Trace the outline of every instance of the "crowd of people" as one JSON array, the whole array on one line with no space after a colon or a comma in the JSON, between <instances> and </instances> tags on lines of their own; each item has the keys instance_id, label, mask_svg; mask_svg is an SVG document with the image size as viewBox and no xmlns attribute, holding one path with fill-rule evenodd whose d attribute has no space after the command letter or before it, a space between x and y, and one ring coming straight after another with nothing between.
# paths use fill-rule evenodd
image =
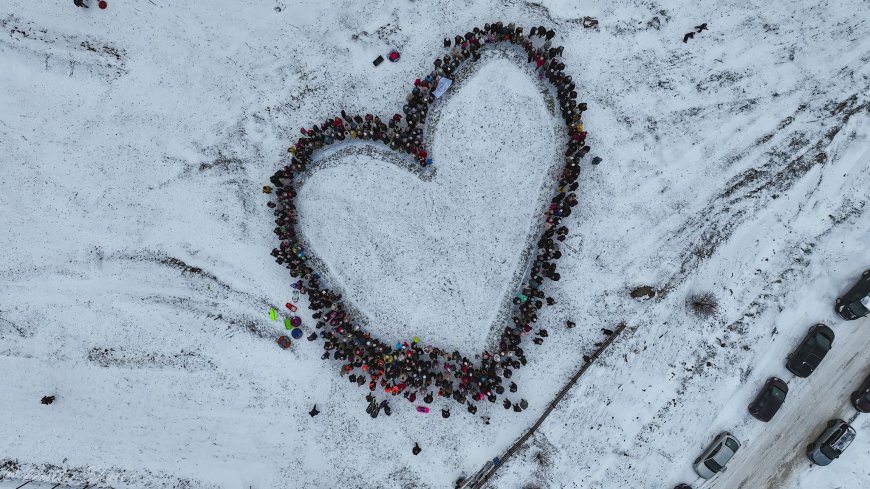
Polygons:
<instances>
[{"instance_id":1,"label":"crowd of people","mask_svg":"<svg viewBox=\"0 0 870 489\"><path fill-rule=\"evenodd\" d=\"M422 79L417 79L403 107L403 114L394 114L387 122L374 115L349 115L342 111L341 116L301 130L301 137L289 148L290 162L271 177L271 185L263 188L276 197L268 203L276 216L274 232L280 239L280 245L271 252L276 262L288 268L291 276L300 280L294 286L308 295L310 309L316 322L308 340L323 340L323 358L339 362L341 377L369 390L367 412L375 418L379 413L391 414L388 398L404 398L411 402L422 401L417 410L424 413L437 398L453 399L473 415L481 402L495 403L499 396L505 396L502 407L519 412L528 407L526 399L508 400L507 395L517 392L517 385L510 380L514 372L528 362L521 341L531 335L534 343L541 344L549 333L535 326L539 309L556 301L545 293L545 282L560 280L556 262L561 257L560 242L566 239L569 230L562 222L578 203L576 196L581 159L590 151L581 118L587 104L577 102L576 85L560 60L564 47L553 45L555 31L533 26L527 35L522 27L496 22L443 41L449 53L435 60L432 71ZM442 78L451 78L465 60L478 61L484 45L508 42L523 48L538 74L555 88L560 111L568 132L564 164L556 185L555 194L543 217L543 230L537 241L530 272L513 301L512 319L505 327L495 350L481 353L478 364L456 351L446 351L415 339L390 345L379 340L359 326L343 302L341 294L324 286L319 275L312 267L298 235L295 178L311 165L314 152L337 142L355 139L379 141L395 150L410 153L423 167L433 164L423 144L423 129L429 107L437 98L432 92ZM446 418L451 414L445 407L441 415ZM385 397L379 402L375 394Z\"/></svg>"}]
</instances>

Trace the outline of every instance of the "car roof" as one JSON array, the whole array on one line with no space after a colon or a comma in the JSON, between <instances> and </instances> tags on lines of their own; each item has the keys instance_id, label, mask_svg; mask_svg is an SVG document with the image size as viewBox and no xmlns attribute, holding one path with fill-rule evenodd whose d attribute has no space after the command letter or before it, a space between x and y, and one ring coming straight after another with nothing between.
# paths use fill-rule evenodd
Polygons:
<instances>
[{"instance_id":1,"label":"car roof","mask_svg":"<svg viewBox=\"0 0 870 489\"><path fill-rule=\"evenodd\" d=\"M834 336L833 331L822 323L813 327L797 350L796 355L818 357L819 361L832 347ZM828 340L826 346L821 345L816 337L822 335Z\"/></svg>"},{"instance_id":2,"label":"car roof","mask_svg":"<svg viewBox=\"0 0 870 489\"><path fill-rule=\"evenodd\" d=\"M784 402L784 398L779 398L773 393L774 389L781 391L778 385L772 385L769 389L765 391L760 401L761 407L759 414L763 417L770 417L779 410Z\"/></svg>"},{"instance_id":3,"label":"car roof","mask_svg":"<svg viewBox=\"0 0 870 489\"><path fill-rule=\"evenodd\" d=\"M724 466L729 462L736 452L733 451L723 443L722 448L716 455L712 457L719 465Z\"/></svg>"},{"instance_id":4,"label":"car roof","mask_svg":"<svg viewBox=\"0 0 870 489\"><path fill-rule=\"evenodd\" d=\"M739 449L741 443L736 438L729 434L725 435L727 436L722 437L720 441L717 445L717 453L712 457L716 462L724 466L734 455L736 451L731 449L726 443L729 439L733 441Z\"/></svg>"},{"instance_id":5,"label":"car roof","mask_svg":"<svg viewBox=\"0 0 870 489\"><path fill-rule=\"evenodd\" d=\"M794 353L797 359L808 363L812 363L816 366L818 365L829 350L823 348L814 340L808 340L799 346L797 350ZM813 362L809 361L813 359Z\"/></svg>"}]
</instances>

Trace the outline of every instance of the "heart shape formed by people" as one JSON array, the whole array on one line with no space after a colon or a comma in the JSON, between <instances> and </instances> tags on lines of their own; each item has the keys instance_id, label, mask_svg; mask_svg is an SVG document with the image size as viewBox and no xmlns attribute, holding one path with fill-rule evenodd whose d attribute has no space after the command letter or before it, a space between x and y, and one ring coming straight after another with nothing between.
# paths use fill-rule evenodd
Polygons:
<instances>
[{"instance_id":1,"label":"heart shape formed by people","mask_svg":"<svg viewBox=\"0 0 870 489\"><path fill-rule=\"evenodd\" d=\"M573 193L579 173L579 160L588 152L581 120L585 104L577 104L574 84L560 60L563 48L550 45L555 32L541 27L533 27L527 37L522 28L497 22L445 41L445 47L453 46L452 53L434 61L434 71L417 81L401 114L384 120L371 114L348 116L343 110L341 116L309 129L302 129L302 136L289 150L291 161L272 176L276 199L268 204L275 210L277 226L274 231L282 241L272 253L278 263L286 266L297 280L293 287L308 294L317 330L308 339L322 338L325 351L323 358L341 360L341 373L353 382L393 396L401 394L412 402L419 396L427 403L432 402L434 394L468 404L469 412L476 412L475 402L485 399L494 402L505 389L503 382L512 377L512 371L527 363L521 344L537 319L537 310L544 306L546 280L559 280L555 262L561 255L557 242L563 240L568 230L560 222L577 202ZM563 166L556 166L545 177L554 196L541 204L546 206L521 260L525 265L512 270L514 281L507 286L519 291L509 295L496 318L497 334L491 349L480 353L478 363L443 345L423 344L416 339L389 345L368 332L370 320L335 290L327 287L327 267L311 251L308 239L300 231L296 197L303 182L324 165L328 147L350 148L363 155L377 153L370 142L382 142L397 154L411 155L410 159L394 158L396 164L414 172L423 180L435 179L430 152L431 143L424 129L427 116L467 64L480 61L482 49L500 43L520 46L540 77L547 80L554 88L568 137ZM494 164L498 161L476 161L478 165ZM510 381L510 390L515 393L517 386ZM366 180L357 174L355 184ZM492 319L487 313L477 320ZM543 339L539 334L534 341L539 344Z\"/></svg>"},{"instance_id":2,"label":"heart shape formed by people","mask_svg":"<svg viewBox=\"0 0 870 489\"><path fill-rule=\"evenodd\" d=\"M317 171L298 181L297 210L300 220L297 230L305 237L308 249L313 249L333 280L341 285L343 297L365 317L368 332L387 340L419 338L424 342L471 357L490 348L498 341L500 320L504 320L526 268L528 255L538 233L538 220L550 198L551 183L562 159L560 145L564 139L552 97L513 47L487 49L479 63L466 65L454 78L453 86L427 114L427 149L438 165L428 168L426 180L405 168L416 163L407 156L368 142L338 145L317 155Z\"/></svg>"}]
</instances>

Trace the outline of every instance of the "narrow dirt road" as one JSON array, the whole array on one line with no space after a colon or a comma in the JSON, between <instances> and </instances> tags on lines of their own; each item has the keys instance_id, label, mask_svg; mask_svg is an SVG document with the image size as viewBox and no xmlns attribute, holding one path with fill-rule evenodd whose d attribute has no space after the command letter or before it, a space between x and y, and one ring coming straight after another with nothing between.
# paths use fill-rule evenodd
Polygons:
<instances>
[{"instance_id":1,"label":"narrow dirt road","mask_svg":"<svg viewBox=\"0 0 870 489\"><path fill-rule=\"evenodd\" d=\"M841 322L832 325L836 335L833 348L818 368L808 379L784 378L789 384L789 392L786 402L770 423L756 423L762 428L753 434L751 439L743 440L743 447L729 464L729 469L701 487L705 489L753 489L790 487L790 482L802 467L809 467L810 463L805 454L805 447L821 433L828 420L838 418L853 420L858 414L849 401L849 397L867 374L870 366L870 317L855 321ZM870 433L859 433L858 437L870 437Z\"/></svg>"}]
</instances>

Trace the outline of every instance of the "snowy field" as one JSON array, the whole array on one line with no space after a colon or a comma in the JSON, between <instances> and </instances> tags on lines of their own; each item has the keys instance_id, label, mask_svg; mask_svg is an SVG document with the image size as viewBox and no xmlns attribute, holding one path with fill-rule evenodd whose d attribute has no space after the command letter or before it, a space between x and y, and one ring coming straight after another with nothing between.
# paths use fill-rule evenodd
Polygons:
<instances>
[{"instance_id":1,"label":"snowy field","mask_svg":"<svg viewBox=\"0 0 870 489\"><path fill-rule=\"evenodd\" d=\"M5 1L0 13L0 414L0 487L17 487L17 480L124 488L448 488L502 452L532 424L609 330L624 322L628 328L582 378L531 439L488 483L491 488L669 488L683 481L697 488L857 489L870 482L870 415L857 415L847 397L870 372L870 318L845 323L833 311L833 303L870 264L870 15L866 0L769 2L516 1L229 1L113 0L106 10L76 8L70 3ZM365 392L337 374L338 363L321 361L322 343L299 341L287 352L275 345L284 325L269 320L267 310L292 300L291 279L268 255L275 243L271 210L261 189L286 157L301 128L345 111L389 115L399 111L415 79L428 73L444 39L496 20L552 27L581 100L590 104L584 119L597 168L586 158L558 281L550 289L558 304L543 310L538 323L551 333L542 346L527 345L528 364L513 376L530 408L518 414L494 404L441 419L438 401L427 415L396 399L391 417L366 415ZM302 229L335 282L371 321L370 328L390 342L419 337L469 353L484 349L525 264L524 251L565 137L550 93L510 48L493 50L440 100L428 129L437 173L427 181L404 169L396 154L345 147L323 157L323 167L308 178L298 198ZM809 379L797 379L784 368L785 356L818 321L836 332L833 350ZM811 467L802 450L836 416L852 421L859 435L846 453L829 467ZM725 474L703 485L690 464L723 429L744 442ZM751 419L745 407L770 375L789 382L790 394L781 412L767 424ZM698 316L687 298L708 292L718 304L711 316ZM371 61L396 47L402 60L373 67ZM637 286L652 286L656 297L642 301L628 295ZM683 43L682 36L704 21L710 28ZM599 19L597 30L582 27L584 15ZM48 407L38 402L45 394L58 398Z\"/></svg>"}]
</instances>

